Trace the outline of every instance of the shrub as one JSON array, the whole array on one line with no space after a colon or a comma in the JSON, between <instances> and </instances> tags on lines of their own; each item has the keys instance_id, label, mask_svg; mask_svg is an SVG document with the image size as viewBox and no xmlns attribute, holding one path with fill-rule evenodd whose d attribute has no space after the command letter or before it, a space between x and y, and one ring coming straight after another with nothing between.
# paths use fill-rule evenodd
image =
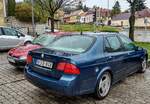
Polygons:
<instances>
[{"instance_id":1,"label":"shrub","mask_svg":"<svg viewBox=\"0 0 150 104\"><path fill-rule=\"evenodd\" d=\"M16 5L16 7L15 11L16 11L15 15L16 19L17 19L23 22L32 22L32 5L27 3L20 3ZM36 12L34 12L35 16L35 20L36 22L40 20L40 17L37 16Z\"/></svg>"}]
</instances>

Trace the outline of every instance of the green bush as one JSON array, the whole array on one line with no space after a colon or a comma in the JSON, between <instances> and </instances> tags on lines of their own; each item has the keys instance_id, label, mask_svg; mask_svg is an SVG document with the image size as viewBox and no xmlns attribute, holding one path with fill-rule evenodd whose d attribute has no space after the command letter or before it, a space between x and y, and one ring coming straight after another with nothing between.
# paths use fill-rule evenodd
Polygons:
<instances>
[{"instance_id":1,"label":"green bush","mask_svg":"<svg viewBox=\"0 0 150 104\"><path fill-rule=\"evenodd\" d=\"M96 26L94 31L94 25L92 24L62 24L64 25L60 25L60 30L70 32L80 32L82 29L83 33L85 31L86 32L87 31L94 32L96 29L96 31L105 32L119 32L119 29L115 28L116 27L107 26L101 27L103 26Z\"/></svg>"},{"instance_id":2,"label":"green bush","mask_svg":"<svg viewBox=\"0 0 150 104\"><path fill-rule=\"evenodd\" d=\"M136 45L144 48L147 49L148 53L149 56L148 56L150 60L150 42L135 42Z\"/></svg>"},{"instance_id":3,"label":"green bush","mask_svg":"<svg viewBox=\"0 0 150 104\"><path fill-rule=\"evenodd\" d=\"M20 3L16 5L16 7L15 11L16 11L15 15L16 19L17 19L23 22L32 22L32 5L27 3ZM35 20L36 22L40 20L40 17L37 16L36 12L34 12L35 16Z\"/></svg>"}]
</instances>

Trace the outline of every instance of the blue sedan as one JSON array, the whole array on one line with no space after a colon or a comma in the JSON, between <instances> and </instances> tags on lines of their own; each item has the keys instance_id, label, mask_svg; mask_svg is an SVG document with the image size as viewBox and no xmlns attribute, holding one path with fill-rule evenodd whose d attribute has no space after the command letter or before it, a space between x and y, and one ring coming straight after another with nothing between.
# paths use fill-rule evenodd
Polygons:
<instances>
[{"instance_id":1,"label":"blue sedan","mask_svg":"<svg viewBox=\"0 0 150 104\"><path fill-rule=\"evenodd\" d=\"M145 72L147 68L147 64L148 54L146 50L140 47L134 45L132 41L127 37L118 33L86 33L82 35L75 35L63 36L45 48L38 49L33 51L29 52L27 59L27 64L25 68L25 75L28 81L29 81L36 86L40 88L52 91L56 93L62 94L68 96L73 96L85 94L94 93L97 99L101 99L105 98L108 94L112 85L130 75L137 72L141 72L141 73Z\"/></svg>"}]
</instances>

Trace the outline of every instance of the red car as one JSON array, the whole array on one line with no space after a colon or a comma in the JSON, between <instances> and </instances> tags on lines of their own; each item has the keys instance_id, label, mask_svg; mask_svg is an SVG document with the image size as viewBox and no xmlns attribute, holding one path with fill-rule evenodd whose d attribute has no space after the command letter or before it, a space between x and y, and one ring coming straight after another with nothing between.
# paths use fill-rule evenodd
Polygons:
<instances>
[{"instance_id":1,"label":"red car","mask_svg":"<svg viewBox=\"0 0 150 104\"><path fill-rule=\"evenodd\" d=\"M8 54L7 58L9 63L14 66L18 68L24 68L24 67L26 64L27 55L29 51L43 47L49 44L54 41L57 37L61 35L59 33L57 33L53 35L41 35L33 40L31 44L23 45L17 47L12 49L8 52ZM58 34L59 34L59 35L56 35Z\"/></svg>"}]
</instances>

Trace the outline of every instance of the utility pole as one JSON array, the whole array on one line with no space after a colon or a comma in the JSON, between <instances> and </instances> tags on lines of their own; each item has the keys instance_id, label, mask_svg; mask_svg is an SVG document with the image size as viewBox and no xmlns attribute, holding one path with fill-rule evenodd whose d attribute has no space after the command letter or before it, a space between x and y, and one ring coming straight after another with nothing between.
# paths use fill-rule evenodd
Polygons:
<instances>
[{"instance_id":1,"label":"utility pole","mask_svg":"<svg viewBox=\"0 0 150 104\"><path fill-rule=\"evenodd\" d=\"M4 12L4 17L8 16L7 15L6 10L6 2L7 1L3 0Z\"/></svg>"},{"instance_id":2,"label":"utility pole","mask_svg":"<svg viewBox=\"0 0 150 104\"><path fill-rule=\"evenodd\" d=\"M32 23L33 35L35 35L35 26L34 13L34 0L31 0L32 4Z\"/></svg>"},{"instance_id":3,"label":"utility pole","mask_svg":"<svg viewBox=\"0 0 150 104\"><path fill-rule=\"evenodd\" d=\"M106 2L108 2L107 5L109 10L109 0Z\"/></svg>"},{"instance_id":4,"label":"utility pole","mask_svg":"<svg viewBox=\"0 0 150 104\"><path fill-rule=\"evenodd\" d=\"M107 23L108 25L109 17L109 0L107 0L107 7L108 5L107 10L108 8L107 15Z\"/></svg>"}]
</instances>

